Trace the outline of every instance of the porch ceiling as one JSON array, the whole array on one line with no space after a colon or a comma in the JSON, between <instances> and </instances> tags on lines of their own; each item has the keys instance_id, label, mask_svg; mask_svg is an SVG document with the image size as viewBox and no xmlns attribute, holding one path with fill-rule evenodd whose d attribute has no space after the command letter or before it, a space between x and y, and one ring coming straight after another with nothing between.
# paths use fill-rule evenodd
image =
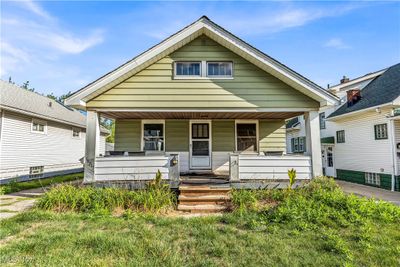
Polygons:
<instances>
[{"instance_id":1,"label":"porch ceiling","mask_svg":"<svg viewBox=\"0 0 400 267\"><path fill-rule=\"evenodd\" d=\"M116 118L123 119L288 119L303 114L303 112L113 112L109 111L107 112L101 112L101 115L109 118L118 119Z\"/></svg>"}]
</instances>

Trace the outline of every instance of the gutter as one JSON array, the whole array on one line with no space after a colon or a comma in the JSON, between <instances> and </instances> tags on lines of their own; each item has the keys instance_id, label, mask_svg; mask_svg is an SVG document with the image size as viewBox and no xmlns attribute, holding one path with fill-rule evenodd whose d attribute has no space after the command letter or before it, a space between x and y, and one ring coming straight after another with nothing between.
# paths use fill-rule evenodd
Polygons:
<instances>
[{"instance_id":1,"label":"gutter","mask_svg":"<svg viewBox=\"0 0 400 267\"><path fill-rule=\"evenodd\" d=\"M391 154L392 162L392 166L391 185L391 191L395 191L395 178L398 171L397 169L396 158L397 155L395 147L396 143L395 138L395 132L394 117L393 119L392 117L388 119L389 128L388 131L390 133L389 140Z\"/></svg>"},{"instance_id":2,"label":"gutter","mask_svg":"<svg viewBox=\"0 0 400 267\"><path fill-rule=\"evenodd\" d=\"M326 118L326 120L331 121L335 121L335 120L343 118L348 116L357 115L357 114L362 112L371 110L384 107L393 105L393 102L387 102L389 103L380 104L375 106L362 109L350 112L335 116Z\"/></svg>"}]
</instances>

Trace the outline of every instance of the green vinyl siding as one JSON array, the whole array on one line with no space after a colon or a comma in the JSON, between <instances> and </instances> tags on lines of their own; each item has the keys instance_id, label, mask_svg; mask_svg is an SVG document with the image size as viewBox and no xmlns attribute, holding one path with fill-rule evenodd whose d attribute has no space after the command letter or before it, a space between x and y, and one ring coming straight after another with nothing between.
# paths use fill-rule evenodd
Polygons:
<instances>
[{"instance_id":1,"label":"green vinyl siding","mask_svg":"<svg viewBox=\"0 0 400 267\"><path fill-rule=\"evenodd\" d=\"M141 151L140 145L141 143L141 120L121 120L117 119L115 122L115 150L118 151L131 151L129 152Z\"/></svg>"},{"instance_id":2,"label":"green vinyl siding","mask_svg":"<svg viewBox=\"0 0 400 267\"><path fill-rule=\"evenodd\" d=\"M215 109L234 108L319 108L319 103L315 101L250 63L231 51L206 37L202 36L146 68L87 103L87 107L144 108L197 108L204 109L211 108ZM173 61L201 61L233 61L233 79L173 79Z\"/></svg>"},{"instance_id":3,"label":"green vinyl siding","mask_svg":"<svg viewBox=\"0 0 400 267\"><path fill-rule=\"evenodd\" d=\"M284 120L274 121L269 121L259 120L259 140L260 152L269 151L286 151L286 133L285 122Z\"/></svg>"},{"instance_id":4,"label":"green vinyl siding","mask_svg":"<svg viewBox=\"0 0 400 267\"><path fill-rule=\"evenodd\" d=\"M220 152L231 151L235 151L235 121L233 120L214 120L216 121L212 121L212 151L215 152L222 151Z\"/></svg>"},{"instance_id":5,"label":"green vinyl siding","mask_svg":"<svg viewBox=\"0 0 400 267\"><path fill-rule=\"evenodd\" d=\"M166 151L175 152L185 151L189 151L189 120L166 120L165 124L165 128L166 134L165 139Z\"/></svg>"},{"instance_id":6,"label":"green vinyl siding","mask_svg":"<svg viewBox=\"0 0 400 267\"><path fill-rule=\"evenodd\" d=\"M379 173L380 181L380 186L374 185L369 184L365 183L365 172L359 171L347 170L337 169L336 172L336 179L366 185L376 187L378 187L389 190L391 189L391 174ZM395 176L395 190L398 191L400 190L400 181L399 176Z\"/></svg>"}]
</instances>

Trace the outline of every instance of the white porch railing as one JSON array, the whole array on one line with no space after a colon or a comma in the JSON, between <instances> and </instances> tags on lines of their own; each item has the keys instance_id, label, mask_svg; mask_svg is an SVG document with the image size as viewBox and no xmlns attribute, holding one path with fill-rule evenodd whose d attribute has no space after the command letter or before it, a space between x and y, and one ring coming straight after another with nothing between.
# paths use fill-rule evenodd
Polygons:
<instances>
[{"instance_id":1,"label":"white porch railing","mask_svg":"<svg viewBox=\"0 0 400 267\"><path fill-rule=\"evenodd\" d=\"M95 181L127 181L150 180L155 179L156 173L160 171L163 179L168 179L170 180L179 178L179 162L178 155L156 155L152 156L120 156L98 157L96 158L94 171Z\"/></svg>"},{"instance_id":2,"label":"white porch railing","mask_svg":"<svg viewBox=\"0 0 400 267\"><path fill-rule=\"evenodd\" d=\"M295 169L297 174L297 179L308 179L312 177L311 160L309 156L292 155L274 156L256 155L232 154L230 157L230 181L273 179L288 179L288 170Z\"/></svg>"}]
</instances>

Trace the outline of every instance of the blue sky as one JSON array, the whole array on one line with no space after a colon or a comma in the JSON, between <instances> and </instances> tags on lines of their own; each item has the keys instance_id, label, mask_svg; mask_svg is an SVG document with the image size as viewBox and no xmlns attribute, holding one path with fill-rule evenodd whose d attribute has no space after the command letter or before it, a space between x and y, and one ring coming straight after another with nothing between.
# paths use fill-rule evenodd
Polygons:
<instances>
[{"instance_id":1,"label":"blue sky","mask_svg":"<svg viewBox=\"0 0 400 267\"><path fill-rule=\"evenodd\" d=\"M329 83L336 84L343 74L352 78L393 65L400 62L400 2L300 2L296 1L262 2L143 2L126 1L122 2L88 1L83 2L75 1L66 2L44 1L1 1L1 78L7 81L9 76L19 84L28 79L38 92L60 95L69 91L75 91L132 58L205 14L215 22L279 61L324 87Z\"/></svg>"}]
</instances>

